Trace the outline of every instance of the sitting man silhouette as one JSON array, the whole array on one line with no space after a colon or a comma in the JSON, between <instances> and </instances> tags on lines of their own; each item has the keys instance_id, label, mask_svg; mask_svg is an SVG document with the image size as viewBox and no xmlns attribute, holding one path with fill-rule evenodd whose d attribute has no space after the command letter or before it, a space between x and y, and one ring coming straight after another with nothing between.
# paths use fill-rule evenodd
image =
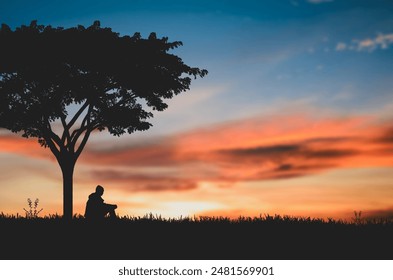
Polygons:
<instances>
[{"instance_id":1,"label":"sitting man silhouette","mask_svg":"<svg viewBox=\"0 0 393 280\"><path fill-rule=\"evenodd\" d=\"M96 190L95 192L90 194L88 198L88 200L86 204L85 214L85 218L91 220L99 220L104 218L109 215L110 218L117 218L115 211L118 205L104 203L104 201L101 196L102 196L104 192L104 188L102 186L98 185L97 184Z\"/></svg>"}]
</instances>

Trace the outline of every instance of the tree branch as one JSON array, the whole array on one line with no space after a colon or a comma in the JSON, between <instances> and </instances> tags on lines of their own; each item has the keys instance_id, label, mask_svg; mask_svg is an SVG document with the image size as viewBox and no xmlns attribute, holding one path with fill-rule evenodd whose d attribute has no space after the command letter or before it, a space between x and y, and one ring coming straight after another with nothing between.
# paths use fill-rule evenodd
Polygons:
<instances>
[{"instance_id":1,"label":"tree branch","mask_svg":"<svg viewBox=\"0 0 393 280\"><path fill-rule=\"evenodd\" d=\"M87 130L76 152L75 153L75 158L77 159L80 155L86 144L89 138L90 134L93 131L91 130Z\"/></svg>"},{"instance_id":2,"label":"tree branch","mask_svg":"<svg viewBox=\"0 0 393 280\"><path fill-rule=\"evenodd\" d=\"M82 106L77 112L68 124L68 130L72 127L83 112L87 107L89 104L87 99L84 104Z\"/></svg>"},{"instance_id":3,"label":"tree branch","mask_svg":"<svg viewBox=\"0 0 393 280\"><path fill-rule=\"evenodd\" d=\"M45 130L43 134L43 137L46 143L56 158L58 160L59 160L60 154L60 149L58 149L53 141L50 136L50 132L47 130Z\"/></svg>"},{"instance_id":4,"label":"tree branch","mask_svg":"<svg viewBox=\"0 0 393 280\"><path fill-rule=\"evenodd\" d=\"M65 147L70 147L71 139L69 131L69 128L66 122L66 118L64 114L61 118L61 120L63 127L63 134L61 140L61 141ZM67 144L66 146L66 142L67 140Z\"/></svg>"},{"instance_id":5,"label":"tree branch","mask_svg":"<svg viewBox=\"0 0 393 280\"><path fill-rule=\"evenodd\" d=\"M75 150L75 147L78 140L82 133L84 132L88 133L89 129L91 130L90 123L90 117L93 107L94 106L90 105L88 111L81 124L80 128L77 129L72 132L71 137L71 145L73 150ZM79 148L78 149L79 151Z\"/></svg>"},{"instance_id":6,"label":"tree branch","mask_svg":"<svg viewBox=\"0 0 393 280\"><path fill-rule=\"evenodd\" d=\"M56 134L50 129L48 131L48 135L50 138L51 139L57 144L60 150L64 149L65 148L64 144L61 140L59 136Z\"/></svg>"},{"instance_id":7,"label":"tree branch","mask_svg":"<svg viewBox=\"0 0 393 280\"><path fill-rule=\"evenodd\" d=\"M83 132L87 131L88 128L86 126L82 126L78 129L74 130L71 136L72 140L71 141L73 148L74 149L77 142L79 138L82 134Z\"/></svg>"},{"instance_id":8,"label":"tree branch","mask_svg":"<svg viewBox=\"0 0 393 280\"><path fill-rule=\"evenodd\" d=\"M44 124L42 128L43 133L45 137L45 141L50 142L54 145L55 143L59 147L58 151L60 152L64 147L64 145L59 136L54 133L51 126L49 119L47 116L43 115L43 122ZM51 141L47 141L48 139L51 140ZM53 143L52 141L53 140Z\"/></svg>"},{"instance_id":9,"label":"tree branch","mask_svg":"<svg viewBox=\"0 0 393 280\"><path fill-rule=\"evenodd\" d=\"M100 127L100 124L96 122L90 122L90 118L88 121L87 119L85 126L80 128L75 136L75 140L74 145L76 145L77 139L81 136L84 131L85 133L81 142L75 153L75 157L76 159L79 157L85 146L86 145L91 133L92 132L96 129Z\"/></svg>"}]
</instances>

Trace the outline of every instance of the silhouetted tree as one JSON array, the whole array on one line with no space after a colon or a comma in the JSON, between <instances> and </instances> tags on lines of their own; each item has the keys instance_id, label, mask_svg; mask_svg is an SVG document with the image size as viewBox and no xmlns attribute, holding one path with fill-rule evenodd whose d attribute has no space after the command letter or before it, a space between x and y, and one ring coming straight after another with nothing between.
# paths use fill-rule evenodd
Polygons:
<instances>
[{"instance_id":1,"label":"silhouetted tree","mask_svg":"<svg viewBox=\"0 0 393 280\"><path fill-rule=\"evenodd\" d=\"M147 130L151 125L147 120L154 116L149 109L161 111L168 107L164 100L190 89L191 79L207 75L207 70L186 66L181 58L168 52L182 45L181 41L169 42L167 37L157 38L155 33L151 33L147 39L143 39L139 33L129 36L121 36L108 28L102 28L98 20L88 27L80 26L67 28L38 25L36 20L28 26L23 25L13 30L3 23L0 30L0 126L24 137L37 137L40 144L44 147L49 147L59 163L63 177L63 217L70 220L73 215L73 174L75 165L92 132L106 130L112 135L119 136L123 134Z\"/></svg>"}]
</instances>

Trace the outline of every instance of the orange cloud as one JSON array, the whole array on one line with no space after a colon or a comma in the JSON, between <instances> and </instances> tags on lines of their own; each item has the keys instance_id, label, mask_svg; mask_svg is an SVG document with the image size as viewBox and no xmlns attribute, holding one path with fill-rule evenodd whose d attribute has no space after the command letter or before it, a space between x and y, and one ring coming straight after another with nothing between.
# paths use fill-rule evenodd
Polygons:
<instances>
[{"instance_id":1,"label":"orange cloud","mask_svg":"<svg viewBox=\"0 0 393 280\"><path fill-rule=\"evenodd\" d=\"M163 176L152 174L146 174L144 175L136 173L136 174L128 172L123 172L113 169L107 169L109 170L92 171L92 176L97 180L101 182L106 183L117 184L118 188L125 190L140 191L160 191L169 189L177 191L188 190L193 189L197 187L196 181L192 179L185 179L167 176Z\"/></svg>"},{"instance_id":2,"label":"orange cloud","mask_svg":"<svg viewBox=\"0 0 393 280\"><path fill-rule=\"evenodd\" d=\"M334 168L380 166L393 166L393 158L385 155L393 152L392 129L389 125L380 123L369 117L354 117L330 119L315 119L301 115L299 116L281 116L269 118L257 118L229 123L192 131L152 142L112 150L98 146L88 150L82 160L86 164L93 166L110 166L107 171L97 170L93 171L95 177L109 181L120 181L132 190L186 190L197 187L199 182L213 182L224 185L242 181L251 181L294 178L320 173ZM149 174L148 168L167 167L167 171L157 176L154 168ZM136 168L143 168L143 173L137 173Z\"/></svg>"},{"instance_id":3,"label":"orange cloud","mask_svg":"<svg viewBox=\"0 0 393 280\"><path fill-rule=\"evenodd\" d=\"M36 138L24 138L20 136L12 134L0 134L0 152L3 152L16 154L23 155L35 158L43 158L50 159L48 158L55 159L50 155L52 155L49 149L45 149L40 146Z\"/></svg>"},{"instance_id":4,"label":"orange cloud","mask_svg":"<svg viewBox=\"0 0 393 280\"><path fill-rule=\"evenodd\" d=\"M88 147L84 153L82 160L90 164L106 165L125 166L164 166L173 165L181 162L178 158L176 146L175 148L168 139L159 139L153 143L143 144L139 144L135 146L111 149L107 149L101 146L90 149Z\"/></svg>"},{"instance_id":5,"label":"orange cloud","mask_svg":"<svg viewBox=\"0 0 393 280\"><path fill-rule=\"evenodd\" d=\"M294 178L320 173L334 168L353 167L393 166L393 157L387 155L393 155L393 128L368 116L359 116L343 118L314 118L308 115L292 115L282 116L261 117L217 125L151 141L128 146L120 145L114 149L98 144L90 145L84 152L80 160L90 173L89 177L105 182L111 182L133 191L182 190L197 188L200 182L214 182L222 186L243 181L253 181ZM36 141L15 136L3 135L0 138L0 151L22 154L32 157L53 159L49 150L41 149Z\"/></svg>"}]
</instances>

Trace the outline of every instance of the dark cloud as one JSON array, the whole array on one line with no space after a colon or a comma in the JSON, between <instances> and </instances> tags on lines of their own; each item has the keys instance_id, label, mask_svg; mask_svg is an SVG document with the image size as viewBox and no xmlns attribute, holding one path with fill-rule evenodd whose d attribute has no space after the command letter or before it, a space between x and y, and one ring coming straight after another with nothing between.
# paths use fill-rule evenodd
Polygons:
<instances>
[{"instance_id":1,"label":"dark cloud","mask_svg":"<svg viewBox=\"0 0 393 280\"><path fill-rule=\"evenodd\" d=\"M352 141L357 139L359 138L353 137L320 137L316 138L313 138L302 141L305 143L337 143L341 142Z\"/></svg>"},{"instance_id":2,"label":"dark cloud","mask_svg":"<svg viewBox=\"0 0 393 280\"><path fill-rule=\"evenodd\" d=\"M296 143L281 145L273 145L259 146L247 148L240 148L220 150L213 152L214 156L207 159L222 169L225 174L226 180L239 181L274 180L296 178L318 173L339 166L343 158L355 156L360 153L357 149L333 148L326 149L326 143L344 141L344 138L339 137L335 138L318 138L303 141Z\"/></svg>"},{"instance_id":3,"label":"dark cloud","mask_svg":"<svg viewBox=\"0 0 393 280\"><path fill-rule=\"evenodd\" d=\"M310 150L305 149L301 152L305 157L310 158L337 158L352 156L357 155L359 152L355 150L349 149L330 149Z\"/></svg>"},{"instance_id":4,"label":"dark cloud","mask_svg":"<svg viewBox=\"0 0 393 280\"><path fill-rule=\"evenodd\" d=\"M325 149L324 145L318 149L314 147L312 149L305 144L301 143L300 144L284 145L262 146L243 149L220 150L218 153L235 157L259 157L263 158L282 157L286 157L295 156L299 158L337 158L351 156L358 154L358 151L351 149Z\"/></svg>"},{"instance_id":5,"label":"dark cloud","mask_svg":"<svg viewBox=\"0 0 393 280\"><path fill-rule=\"evenodd\" d=\"M280 172L297 171L310 171L319 170L336 167L336 165L330 164L315 164L305 165L287 164L282 164L273 170L276 172Z\"/></svg>"},{"instance_id":6,"label":"dark cloud","mask_svg":"<svg viewBox=\"0 0 393 280\"><path fill-rule=\"evenodd\" d=\"M287 179L305 176L316 173L320 172L327 169L333 168L336 165L328 164L310 164L306 165L302 164L298 165L295 163L285 163L279 165L275 168L271 170L258 173L259 174L252 179L257 180L264 180L269 179L267 180L278 179Z\"/></svg>"},{"instance_id":7,"label":"dark cloud","mask_svg":"<svg viewBox=\"0 0 393 280\"><path fill-rule=\"evenodd\" d=\"M376 139L376 142L382 144L393 144L393 128L389 128L391 129L386 130L381 136Z\"/></svg>"},{"instance_id":8,"label":"dark cloud","mask_svg":"<svg viewBox=\"0 0 393 280\"><path fill-rule=\"evenodd\" d=\"M279 165L276 169L273 170L278 172L285 171L289 171L294 169L294 165L292 164L283 164Z\"/></svg>"},{"instance_id":9,"label":"dark cloud","mask_svg":"<svg viewBox=\"0 0 393 280\"><path fill-rule=\"evenodd\" d=\"M288 179L290 179L298 177L306 176L307 174L308 173L297 172L293 172L295 173L279 174L274 174L269 173L264 176L261 173L261 178L258 179L271 180Z\"/></svg>"},{"instance_id":10,"label":"dark cloud","mask_svg":"<svg viewBox=\"0 0 393 280\"><path fill-rule=\"evenodd\" d=\"M236 156L272 156L282 154L286 154L300 151L301 147L300 145L274 145L270 146L263 146L248 148L239 149L223 150L218 151L219 153Z\"/></svg>"}]
</instances>

